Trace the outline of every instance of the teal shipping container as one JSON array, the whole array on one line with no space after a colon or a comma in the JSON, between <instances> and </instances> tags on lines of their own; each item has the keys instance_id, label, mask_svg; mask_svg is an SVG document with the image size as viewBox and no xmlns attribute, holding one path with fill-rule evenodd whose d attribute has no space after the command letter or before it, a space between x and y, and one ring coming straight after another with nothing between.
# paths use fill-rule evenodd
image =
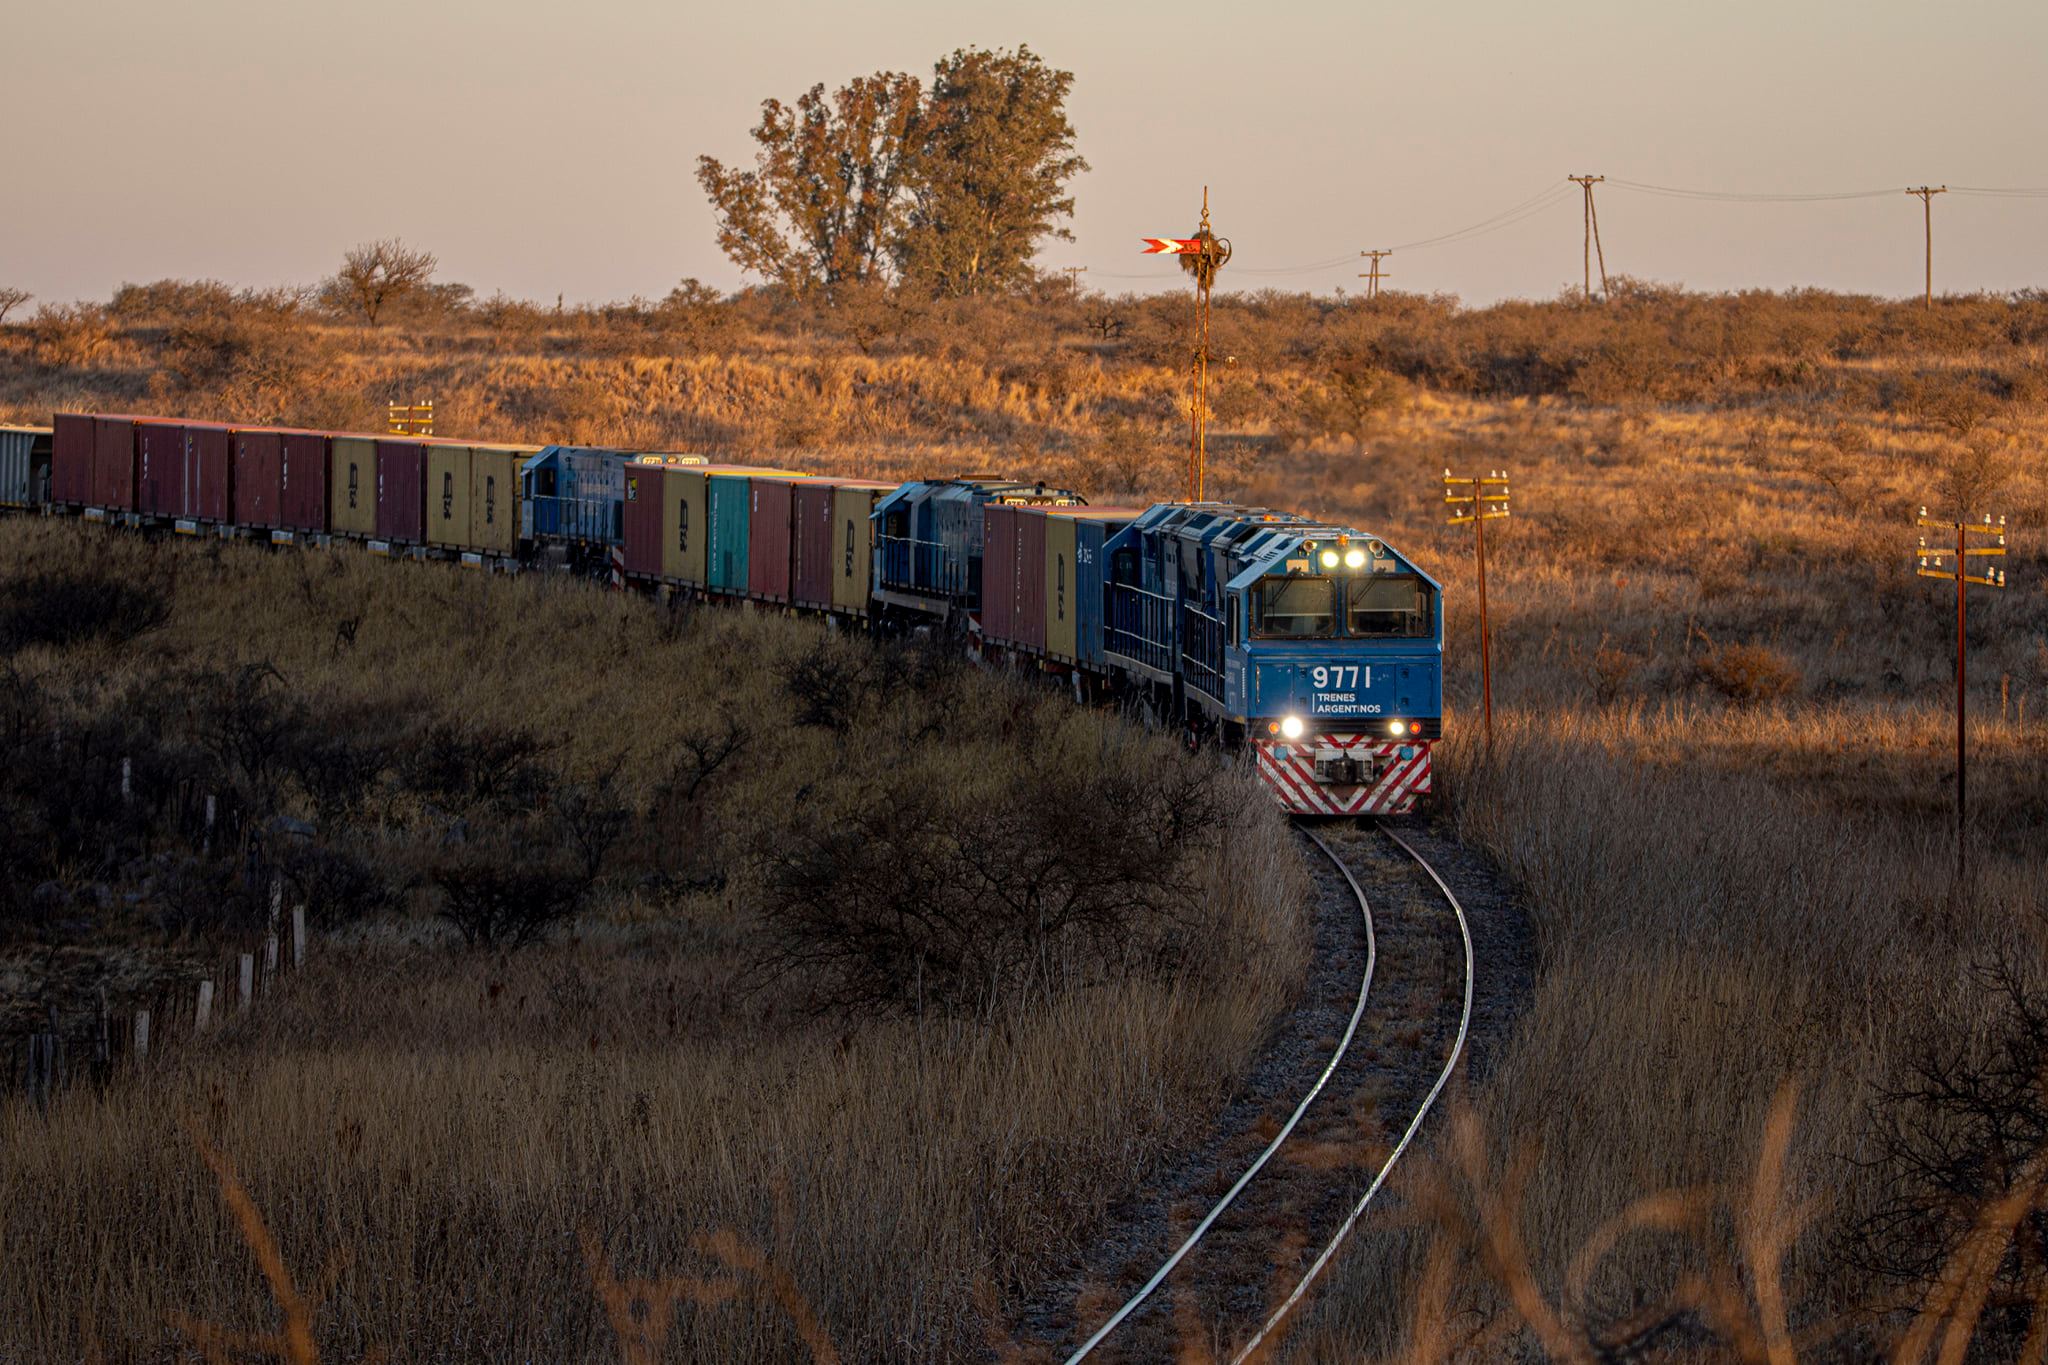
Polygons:
<instances>
[{"instance_id":1,"label":"teal shipping container","mask_svg":"<svg viewBox=\"0 0 2048 1365\"><path fill-rule=\"evenodd\" d=\"M708 517L708 587L711 592L745 595L748 588L749 528L751 512L751 480L744 474L714 474L707 475Z\"/></svg>"}]
</instances>

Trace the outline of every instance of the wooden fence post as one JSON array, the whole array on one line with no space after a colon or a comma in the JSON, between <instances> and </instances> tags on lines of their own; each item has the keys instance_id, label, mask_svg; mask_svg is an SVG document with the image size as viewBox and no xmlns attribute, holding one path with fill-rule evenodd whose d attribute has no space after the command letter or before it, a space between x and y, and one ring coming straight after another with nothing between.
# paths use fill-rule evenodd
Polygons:
<instances>
[{"instance_id":1,"label":"wooden fence post","mask_svg":"<svg viewBox=\"0 0 2048 1365\"><path fill-rule=\"evenodd\" d=\"M264 978L267 990L274 988L275 980L279 964L279 937L275 925L266 936L264 947Z\"/></svg>"},{"instance_id":2,"label":"wooden fence post","mask_svg":"<svg viewBox=\"0 0 2048 1365\"><path fill-rule=\"evenodd\" d=\"M204 1031L208 1025L214 994L214 982L210 977L199 982L194 1027L195 1033Z\"/></svg>"},{"instance_id":3,"label":"wooden fence post","mask_svg":"<svg viewBox=\"0 0 2048 1365\"><path fill-rule=\"evenodd\" d=\"M254 965L255 959L253 953L242 953L239 957L239 1007L242 1012L247 1012L251 1007L254 991Z\"/></svg>"},{"instance_id":4,"label":"wooden fence post","mask_svg":"<svg viewBox=\"0 0 2048 1365\"><path fill-rule=\"evenodd\" d=\"M294 972L303 968L307 948L306 909L304 905L293 906L292 917L292 957Z\"/></svg>"},{"instance_id":5,"label":"wooden fence post","mask_svg":"<svg viewBox=\"0 0 2048 1365\"><path fill-rule=\"evenodd\" d=\"M135 1011L133 1025L133 1058L139 1067L147 1058L150 1039L150 1011L145 1008Z\"/></svg>"}]
</instances>

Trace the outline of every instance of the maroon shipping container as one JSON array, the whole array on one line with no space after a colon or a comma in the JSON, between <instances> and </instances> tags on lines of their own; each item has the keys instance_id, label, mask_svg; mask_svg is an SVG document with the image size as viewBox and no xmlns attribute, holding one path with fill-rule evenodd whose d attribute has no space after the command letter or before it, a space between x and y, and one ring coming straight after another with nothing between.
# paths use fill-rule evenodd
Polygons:
<instances>
[{"instance_id":1,"label":"maroon shipping container","mask_svg":"<svg viewBox=\"0 0 2048 1365\"><path fill-rule=\"evenodd\" d=\"M984 543L982 577L982 633L987 640L1042 651L1045 646L1045 516L1034 509L990 503L984 510Z\"/></svg>"},{"instance_id":2,"label":"maroon shipping container","mask_svg":"<svg viewBox=\"0 0 2048 1365\"><path fill-rule=\"evenodd\" d=\"M377 472L376 538L388 542L418 544L424 541L424 508L425 446L418 442L378 440L376 444Z\"/></svg>"},{"instance_id":3,"label":"maroon shipping container","mask_svg":"<svg viewBox=\"0 0 2048 1365\"><path fill-rule=\"evenodd\" d=\"M1012 520L1015 547L1015 571L1011 625L1014 639L1036 653L1045 650L1046 585L1045 557L1047 514L1034 509L1015 508Z\"/></svg>"},{"instance_id":4,"label":"maroon shipping container","mask_svg":"<svg viewBox=\"0 0 2048 1365\"><path fill-rule=\"evenodd\" d=\"M789 602L792 579L794 484L788 479L755 477L749 481L749 502L747 592L752 598L774 602Z\"/></svg>"},{"instance_id":5,"label":"maroon shipping container","mask_svg":"<svg viewBox=\"0 0 2048 1365\"><path fill-rule=\"evenodd\" d=\"M218 424L188 424L183 427L184 440L183 479L180 491L178 516L213 523L228 522L232 508L231 495L232 440L230 427Z\"/></svg>"},{"instance_id":6,"label":"maroon shipping container","mask_svg":"<svg viewBox=\"0 0 2048 1365\"><path fill-rule=\"evenodd\" d=\"M829 609L833 603L834 561L833 510L836 490L840 485L820 480L807 480L794 486L793 494L794 560L791 576L791 599L797 606Z\"/></svg>"},{"instance_id":7,"label":"maroon shipping container","mask_svg":"<svg viewBox=\"0 0 2048 1365\"><path fill-rule=\"evenodd\" d=\"M60 413L54 416L51 485L51 498L54 503L80 505L88 503L92 497L95 436L95 420L88 415Z\"/></svg>"},{"instance_id":8,"label":"maroon shipping container","mask_svg":"<svg viewBox=\"0 0 2048 1365\"><path fill-rule=\"evenodd\" d=\"M132 509L145 515L170 517L180 515L179 498L184 477L185 437L182 427L168 422L138 421L134 425L135 494Z\"/></svg>"},{"instance_id":9,"label":"maroon shipping container","mask_svg":"<svg viewBox=\"0 0 2048 1365\"><path fill-rule=\"evenodd\" d=\"M1016 532L1013 507L990 502L984 506L984 536L981 603L981 624L984 638L1001 642L1011 642L1015 600Z\"/></svg>"},{"instance_id":10,"label":"maroon shipping container","mask_svg":"<svg viewBox=\"0 0 2048 1365\"><path fill-rule=\"evenodd\" d=\"M328 529L328 508L329 452L327 434L314 432L286 431L279 434L278 527L320 534Z\"/></svg>"},{"instance_id":11,"label":"maroon shipping container","mask_svg":"<svg viewBox=\"0 0 2048 1365\"><path fill-rule=\"evenodd\" d=\"M136 421L132 417L94 417L94 451L89 502L102 508L127 511L136 511Z\"/></svg>"},{"instance_id":12,"label":"maroon shipping container","mask_svg":"<svg viewBox=\"0 0 2048 1365\"><path fill-rule=\"evenodd\" d=\"M656 464L627 464L623 472L624 479L622 514L625 569L629 575L660 578L663 570L663 513L667 482L667 466Z\"/></svg>"},{"instance_id":13,"label":"maroon shipping container","mask_svg":"<svg viewBox=\"0 0 2048 1365\"><path fill-rule=\"evenodd\" d=\"M233 522L242 527L267 529L279 526L283 435L278 431L261 429L238 429L233 432L233 472L232 476Z\"/></svg>"}]
</instances>

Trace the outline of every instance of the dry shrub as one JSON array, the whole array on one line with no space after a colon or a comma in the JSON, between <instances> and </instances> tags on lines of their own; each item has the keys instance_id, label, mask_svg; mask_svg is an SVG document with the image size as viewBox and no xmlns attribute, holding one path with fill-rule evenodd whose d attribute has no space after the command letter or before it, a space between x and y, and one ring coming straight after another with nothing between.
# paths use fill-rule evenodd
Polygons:
<instances>
[{"instance_id":1,"label":"dry shrub","mask_svg":"<svg viewBox=\"0 0 2048 1365\"><path fill-rule=\"evenodd\" d=\"M1711 649L1699 656L1695 662L1701 679L1718 694L1740 705L1754 705L1781 700L1798 692L1803 684L1803 676L1795 663L1780 651L1762 645L1734 644Z\"/></svg>"}]
</instances>

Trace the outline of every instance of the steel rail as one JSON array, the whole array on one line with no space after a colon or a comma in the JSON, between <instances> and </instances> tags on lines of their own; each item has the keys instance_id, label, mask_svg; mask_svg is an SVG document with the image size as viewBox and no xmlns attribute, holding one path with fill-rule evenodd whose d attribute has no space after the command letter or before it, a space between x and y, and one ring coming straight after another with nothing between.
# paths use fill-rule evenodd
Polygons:
<instances>
[{"instance_id":1,"label":"steel rail","mask_svg":"<svg viewBox=\"0 0 2048 1365\"><path fill-rule=\"evenodd\" d=\"M1306 1294L1309 1287L1331 1261L1414 1138L1462 1058L1470 1029L1474 990L1474 962L1472 938L1467 918L1460 903L1437 871L1399 835L1383 828L1382 832L1429 875L1453 910L1460 928L1465 960L1465 990L1460 1024L1450 1055L1413 1119L1361 1199L1285 1301L1274 1312L1256 1334L1231 1357L1231 1365L1242 1365L1265 1341Z\"/></svg>"},{"instance_id":2,"label":"steel rail","mask_svg":"<svg viewBox=\"0 0 2048 1365\"><path fill-rule=\"evenodd\" d=\"M1320 837L1299 824L1300 832L1323 852L1344 876L1358 904L1367 937L1367 961L1355 1005L1342 1038L1319 1076L1280 1131L1155 1273L1067 1358L1066 1365L1082 1361L1150 1297L1282 1146L1344 1058L1354 1038L1366 1006L1377 962L1377 945L1370 905L1353 872Z\"/></svg>"}]
</instances>

